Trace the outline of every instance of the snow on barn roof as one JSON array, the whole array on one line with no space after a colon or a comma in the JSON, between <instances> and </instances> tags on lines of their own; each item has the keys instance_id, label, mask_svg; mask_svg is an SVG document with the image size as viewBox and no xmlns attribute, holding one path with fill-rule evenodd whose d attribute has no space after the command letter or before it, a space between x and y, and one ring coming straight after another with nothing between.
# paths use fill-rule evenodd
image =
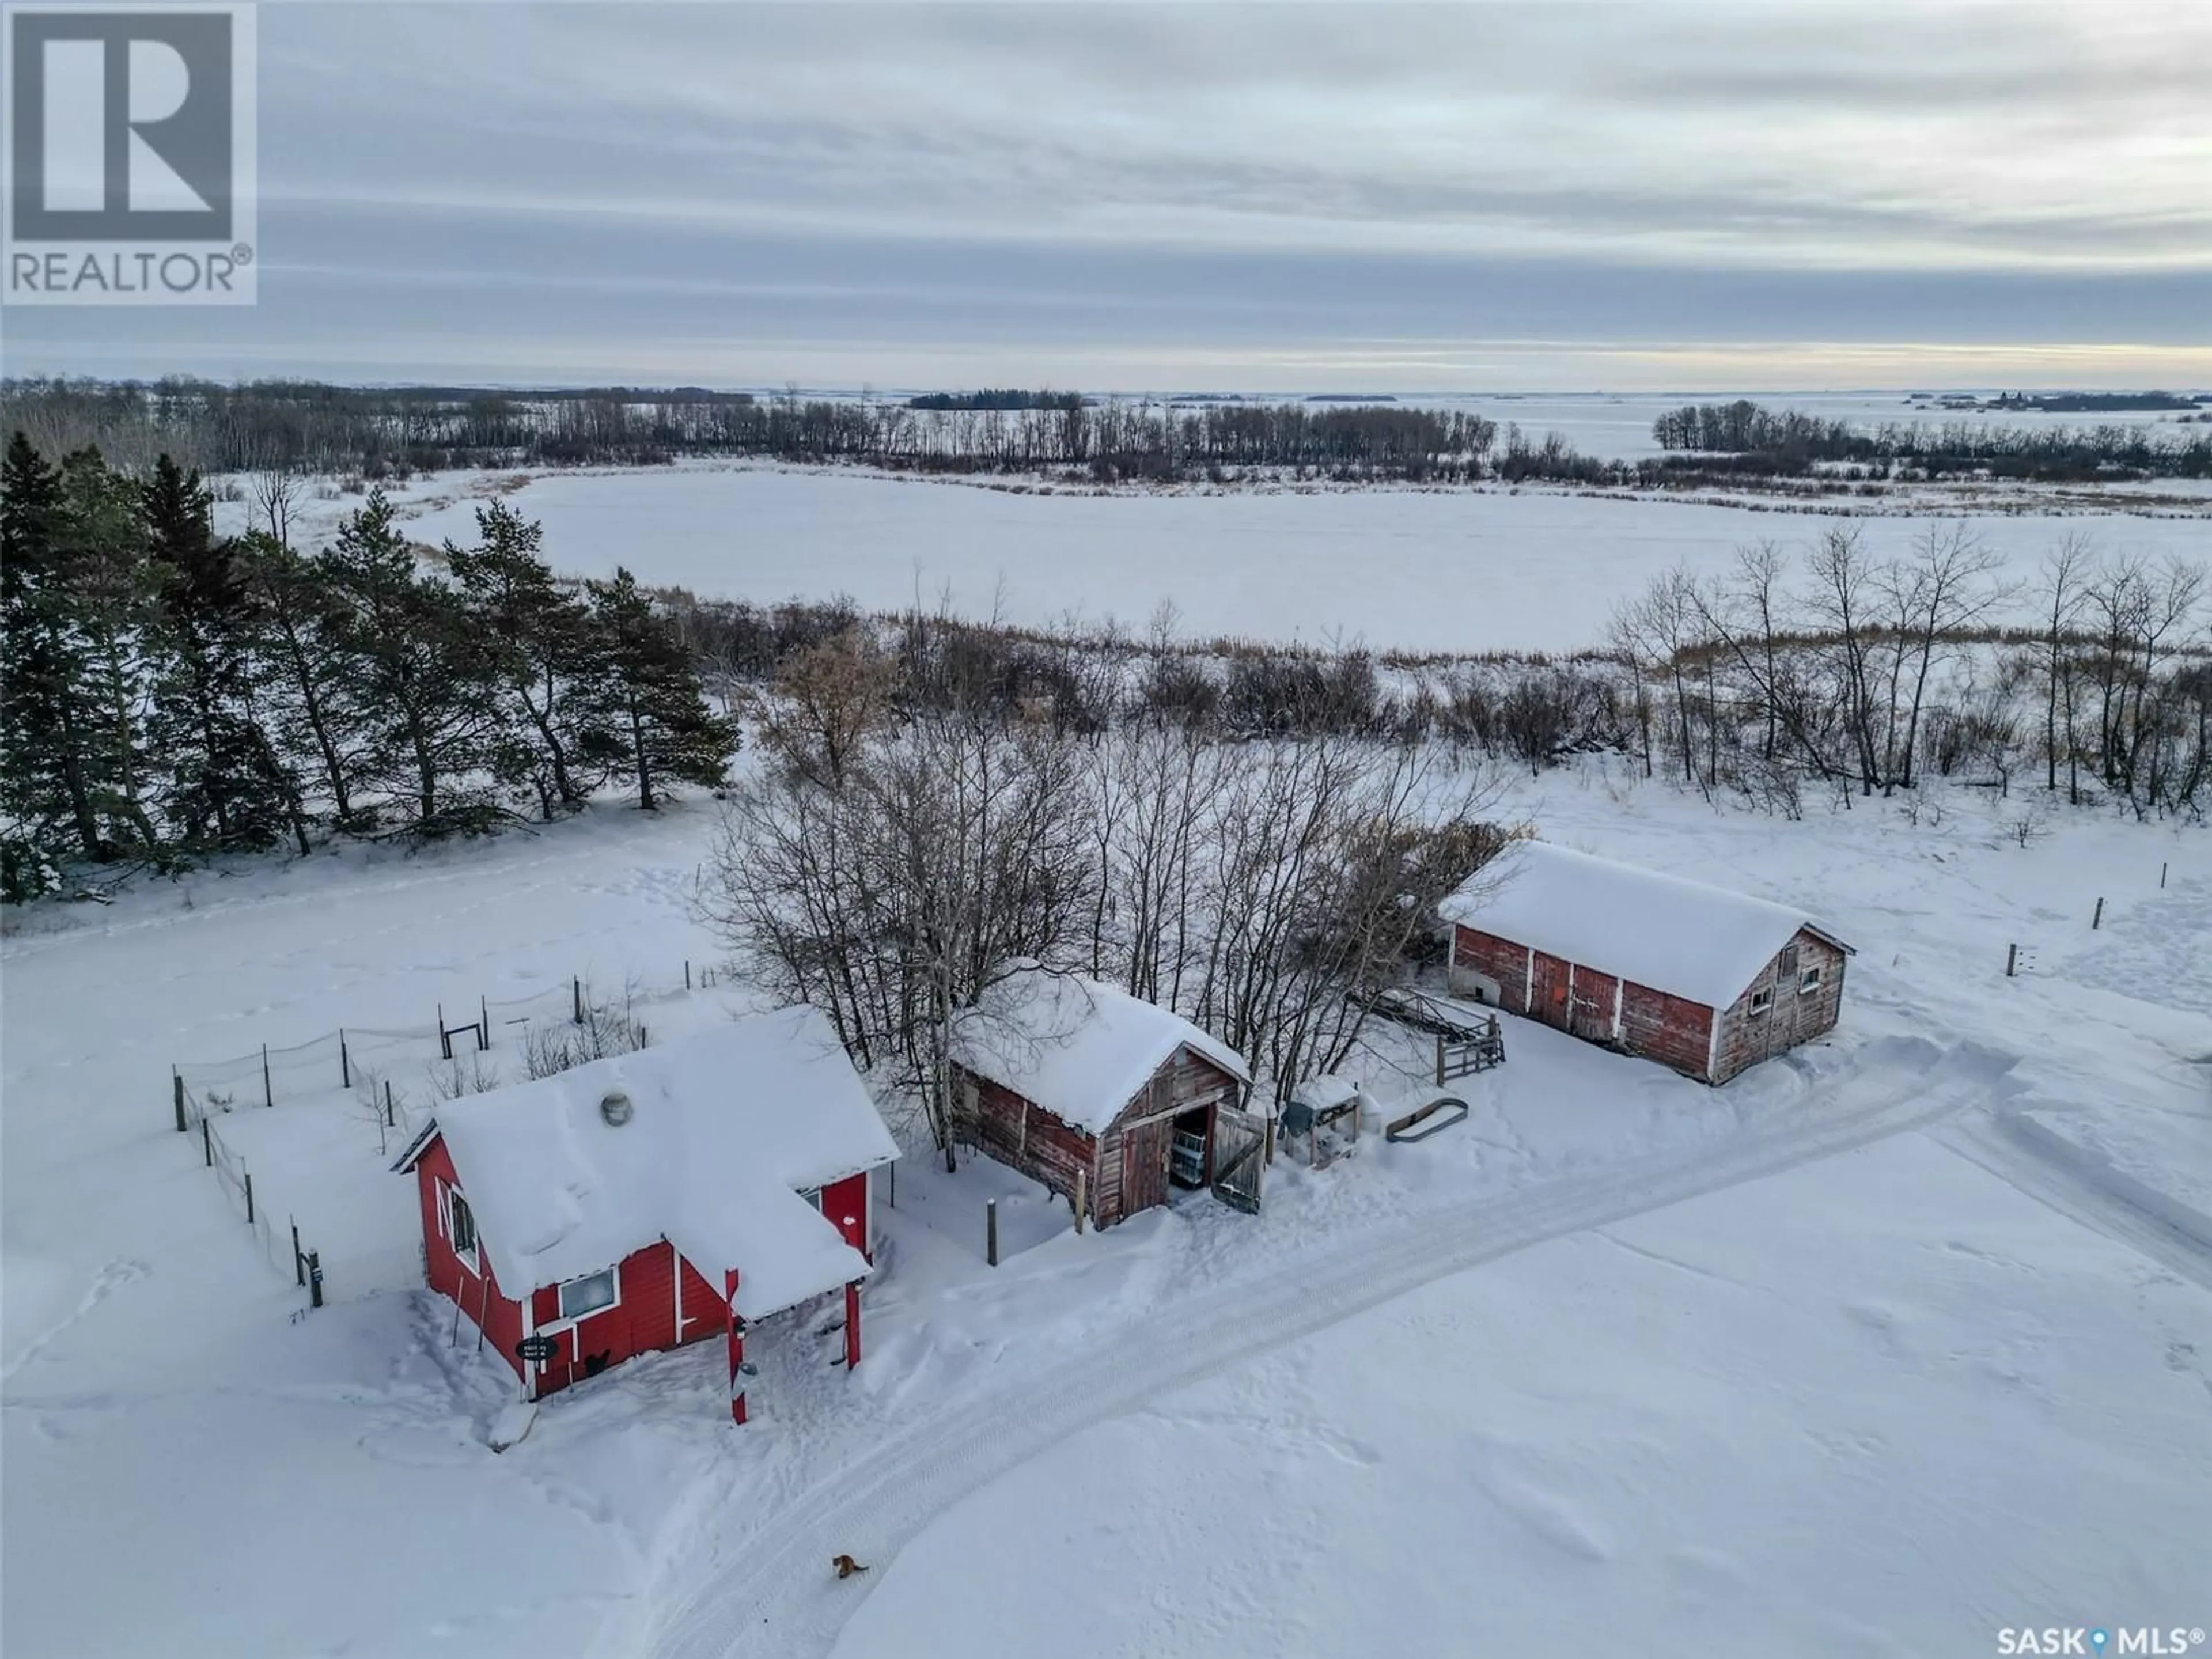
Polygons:
<instances>
[{"instance_id":1,"label":"snow on barn roof","mask_svg":"<svg viewBox=\"0 0 2212 1659\"><path fill-rule=\"evenodd\" d=\"M594 1061L551 1077L445 1103L436 1115L495 1275L510 1295L600 1271L664 1237L713 1284L730 1267L739 1270L738 1313L757 1319L867 1274L868 1262L798 1190L821 1187L896 1158L896 1147L827 1022L817 1011L799 1006L752 1016L669 1045ZM618 1126L608 1123L601 1106L611 1091L629 1097L630 1116Z\"/></svg>"},{"instance_id":2,"label":"snow on barn roof","mask_svg":"<svg viewBox=\"0 0 2212 1659\"><path fill-rule=\"evenodd\" d=\"M1801 929L1808 927L1846 951L1851 948L1796 909L1715 886L1606 860L1540 842L1516 842L1438 908L1443 917L1577 964L1711 1006L1726 1009L1741 995L1761 969Z\"/></svg>"},{"instance_id":3,"label":"snow on barn roof","mask_svg":"<svg viewBox=\"0 0 2212 1659\"><path fill-rule=\"evenodd\" d=\"M953 1059L966 1069L1020 1095L1073 1126L1095 1136L1112 1122L1164 1063L1185 1045L1239 1079L1249 1083L1250 1073L1241 1057L1194 1024L1160 1006L1098 981L1029 968L1010 975L988 988L976 1006L964 1012L954 1034Z\"/></svg>"}]
</instances>

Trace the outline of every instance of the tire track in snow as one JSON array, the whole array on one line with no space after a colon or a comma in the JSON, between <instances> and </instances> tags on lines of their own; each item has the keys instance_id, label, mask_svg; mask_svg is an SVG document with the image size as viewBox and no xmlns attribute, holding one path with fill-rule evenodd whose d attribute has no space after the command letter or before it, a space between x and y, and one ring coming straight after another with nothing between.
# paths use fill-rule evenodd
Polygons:
<instances>
[{"instance_id":1,"label":"tire track in snow","mask_svg":"<svg viewBox=\"0 0 2212 1659\"><path fill-rule=\"evenodd\" d=\"M730 1659L756 1654L790 1659L827 1653L864 1596L829 1579L827 1562L845 1551L887 1570L902 1546L949 1506L996 1477L1084 1429L1437 1280L1544 1242L1631 1218L1936 1123L1987 1096L2016 1057L1962 1043L1903 1085L1865 1104L1809 1102L1784 1126L1626 1161L1603 1170L1409 1217L1302 1258L1278 1258L1266 1279L1234 1280L1177 1301L1143 1324L1107 1332L1105 1346L1076 1351L1011 1384L961 1403L811 1475L806 1493L789 1506L752 1504L750 1523L729 1527L730 1502L684 1504L686 1522L711 1529L703 1544L677 1554L637 1595L644 1627L603 1630L594 1651L665 1659ZM735 1497L733 1471L714 1482L719 1498Z\"/></svg>"}]
</instances>

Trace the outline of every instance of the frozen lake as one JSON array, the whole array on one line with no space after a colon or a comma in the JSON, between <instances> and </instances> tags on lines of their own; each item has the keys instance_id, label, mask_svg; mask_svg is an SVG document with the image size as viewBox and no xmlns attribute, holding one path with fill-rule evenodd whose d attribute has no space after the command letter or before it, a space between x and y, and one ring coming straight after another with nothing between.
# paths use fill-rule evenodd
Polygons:
<instances>
[{"instance_id":1,"label":"frozen lake","mask_svg":"<svg viewBox=\"0 0 2212 1659\"><path fill-rule=\"evenodd\" d=\"M1375 490L1310 495L1044 495L854 474L701 467L538 477L509 498L519 511L544 522L545 554L557 571L600 577L625 564L644 581L762 603L846 594L870 610L950 601L956 611L1033 624L1111 617L1139 630L1163 600L1177 607L1181 633L1437 651L1566 650L1600 643L1615 602L1678 561L1699 572L1727 568L1737 548L1767 538L1797 554L1839 521L1835 517L1667 501L1552 495ZM1968 524L2024 582L2061 538L2079 533L2105 550L2212 556L2212 520L2075 514L1868 518L1859 522L1874 552L1901 552L1933 525ZM422 541L472 540L474 504L448 478L423 484L407 529Z\"/></svg>"}]
</instances>

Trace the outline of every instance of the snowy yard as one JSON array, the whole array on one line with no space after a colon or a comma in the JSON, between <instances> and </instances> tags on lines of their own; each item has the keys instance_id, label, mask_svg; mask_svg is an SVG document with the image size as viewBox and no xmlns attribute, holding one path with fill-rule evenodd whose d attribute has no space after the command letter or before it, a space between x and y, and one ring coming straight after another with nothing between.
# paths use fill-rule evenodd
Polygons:
<instances>
[{"instance_id":1,"label":"snowy yard","mask_svg":"<svg viewBox=\"0 0 2212 1659\"><path fill-rule=\"evenodd\" d=\"M2203 835L2083 815L2021 849L1978 794L1942 791L1940 823L1875 801L1794 824L1733 812L1596 769L1551 775L1508 804L1567 845L1737 885L1817 912L1859 947L1835 1037L1713 1091L1509 1018L1506 1066L1469 1081L1470 1120L1421 1146L1361 1145L1323 1172L1279 1161L1256 1219L1201 1198L1078 1238L1062 1206L988 1165L947 1177L908 1160L869 1300L867 1358L848 1376L829 1315L764 1328L749 1430L727 1426L719 1350L659 1354L557 1399L504 1457L482 1443L514 1382L415 1282L410 1184L383 1171L374 1126L332 1105L232 1113L272 1192L363 1193L328 1307L310 1314L169 1120L168 1066L565 987L651 979L720 953L684 907L713 821L702 800L652 818L610 808L549 832L408 857L356 853L143 886L106 908L52 911L4 946L5 1648L9 1654L568 1654L1349 1651L1350 1632L1407 1651L1560 1637L1631 1650L1987 1653L1999 1626L2083 1618L2207 1623L2198 1540L2212 1517L2212 858ZM1378 1094L1419 1072L1423 1044L1382 1032L1358 1066ZM1000 1197L1003 1266L982 1265L982 1205ZM95 1594L95 1563L132 1561L132 1595ZM847 1550L878 1571L840 1586L825 1564ZM2030 946L2032 970L2004 977L2006 945ZM1115 1627L1085 1601L1111 1585Z\"/></svg>"}]
</instances>

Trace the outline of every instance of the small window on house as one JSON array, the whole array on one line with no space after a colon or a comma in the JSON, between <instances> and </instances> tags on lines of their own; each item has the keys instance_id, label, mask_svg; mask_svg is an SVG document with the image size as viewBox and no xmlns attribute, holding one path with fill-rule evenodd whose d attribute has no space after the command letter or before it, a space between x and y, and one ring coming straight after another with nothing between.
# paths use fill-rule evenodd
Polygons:
<instances>
[{"instance_id":1,"label":"small window on house","mask_svg":"<svg viewBox=\"0 0 2212 1659\"><path fill-rule=\"evenodd\" d=\"M477 1242L471 1209L465 1197L456 1189L447 1186L444 1189L447 1239L454 1253L474 1270L477 1261Z\"/></svg>"},{"instance_id":2,"label":"small window on house","mask_svg":"<svg viewBox=\"0 0 2212 1659\"><path fill-rule=\"evenodd\" d=\"M1748 1012L1753 1017L1763 1016L1771 1012L1774 994L1771 988L1753 992Z\"/></svg>"},{"instance_id":3,"label":"small window on house","mask_svg":"<svg viewBox=\"0 0 2212 1659\"><path fill-rule=\"evenodd\" d=\"M559 1286L559 1312L562 1319L575 1319L613 1305L617 1300L615 1270L610 1269L568 1281Z\"/></svg>"},{"instance_id":4,"label":"small window on house","mask_svg":"<svg viewBox=\"0 0 2212 1659\"><path fill-rule=\"evenodd\" d=\"M1804 969L1799 975L1798 992L1800 995L1809 994L1818 990L1822 981L1822 970L1816 965Z\"/></svg>"}]
</instances>

